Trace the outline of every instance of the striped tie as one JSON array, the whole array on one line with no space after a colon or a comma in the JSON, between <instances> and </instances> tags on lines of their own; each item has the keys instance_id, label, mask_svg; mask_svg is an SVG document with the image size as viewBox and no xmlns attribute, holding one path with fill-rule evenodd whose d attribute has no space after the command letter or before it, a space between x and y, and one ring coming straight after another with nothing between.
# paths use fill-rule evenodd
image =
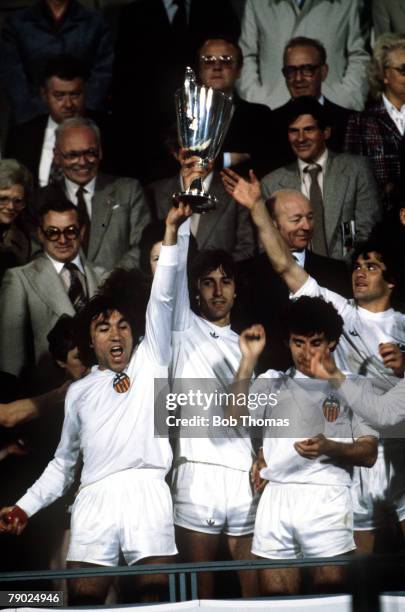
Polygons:
<instances>
[{"instance_id":1,"label":"striped tie","mask_svg":"<svg viewBox=\"0 0 405 612\"><path fill-rule=\"evenodd\" d=\"M87 297L80 277L81 274L77 266L72 262L64 264L64 268L68 270L70 275L70 285L68 291L68 295L73 306L75 311L79 311L87 302Z\"/></svg>"}]
</instances>

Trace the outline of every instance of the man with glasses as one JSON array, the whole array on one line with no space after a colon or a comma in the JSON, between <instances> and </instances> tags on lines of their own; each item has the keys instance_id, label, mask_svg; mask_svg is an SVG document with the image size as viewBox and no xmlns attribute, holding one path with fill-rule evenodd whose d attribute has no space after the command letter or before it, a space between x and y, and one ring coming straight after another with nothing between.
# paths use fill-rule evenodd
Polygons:
<instances>
[{"instance_id":1,"label":"man with glasses","mask_svg":"<svg viewBox=\"0 0 405 612\"><path fill-rule=\"evenodd\" d=\"M365 47L365 40L360 26L361 0L281 0L265 2L261 0L247 0L242 21L240 43L244 57L244 66L241 76L239 91L247 100L266 104L272 108L276 108L288 101L288 91L282 79L282 51L289 38L302 35L313 37L321 36L329 58L329 71L325 80L324 93L331 99L347 108L362 110L367 93L367 84L365 76L365 67L368 57Z\"/></svg>"},{"instance_id":2,"label":"man with glasses","mask_svg":"<svg viewBox=\"0 0 405 612\"><path fill-rule=\"evenodd\" d=\"M265 105L248 102L237 95L235 86L242 70L243 58L242 52L238 44L230 38L212 38L204 41L198 52L198 65L199 77L203 85L221 91L232 98L234 106L234 112L222 149L223 156L222 163L224 167L234 166L238 165L240 169L254 167L259 176L269 169L269 143L271 139L271 125L272 118L271 111Z\"/></svg>"},{"instance_id":3,"label":"man with glasses","mask_svg":"<svg viewBox=\"0 0 405 612\"><path fill-rule=\"evenodd\" d=\"M330 120L332 129L328 144L329 149L339 153L343 151L346 128L351 111L336 104L324 96L322 92L322 86L328 74L329 69L324 45L315 39L300 36L291 39L286 45L284 51L282 72L284 76L286 85L292 99L296 99L302 96L312 96L323 106ZM274 167L278 167L294 160L294 155L288 143L286 117L288 102L273 111L273 125L277 132L276 144L277 154Z\"/></svg>"},{"instance_id":4,"label":"man with glasses","mask_svg":"<svg viewBox=\"0 0 405 612\"><path fill-rule=\"evenodd\" d=\"M0 310L2 314L0 322L0 370L20 376L29 391L40 392L50 389L59 383L60 373L52 362L48 349L47 335L61 315L65 313L72 315L81 308L95 292L98 286L106 276L106 272L85 261L80 251L85 230L80 213L75 206L58 193L55 188L47 193L47 198L39 212L38 239L42 246L44 252L26 265L10 269L5 274L0 292Z\"/></svg>"},{"instance_id":5,"label":"man with glasses","mask_svg":"<svg viewBox=\"0 0 405 612\"><path fill-rule=\"evenodd\" d=\"M102 267L109 271L116 267L131 269L139 265L139 244L144 227L150 222L150 215L141 186L136 179L115 177L99 174L98 170L103 155L98 127L90 119L79 117L64 120L56 129L54 156L55 162L62 169L63 179L58 183L60 191L76 206L83 219L84 231L82 246L89 262ZM40 190L38 198L40 203L51 187L48 186Z\"/></svg>"}]
</instances>

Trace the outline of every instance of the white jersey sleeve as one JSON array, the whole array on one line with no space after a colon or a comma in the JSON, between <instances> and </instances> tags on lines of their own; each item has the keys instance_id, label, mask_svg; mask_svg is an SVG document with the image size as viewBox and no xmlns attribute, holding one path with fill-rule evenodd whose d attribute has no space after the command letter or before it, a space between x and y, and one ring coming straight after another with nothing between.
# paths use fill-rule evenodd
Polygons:
<instances>
[{"instance_id":1,"label":"white jersey sleeve","mask_svg":"<svg viewBox=\"0 0 405 612\"><path fill-rule=\"evenodd\" d=\"M317 297L322 297L325 301L330 302L334 305L339 314L343 316L344 311L349 307L351 308L347 299L340 295L323 287L321 287L313 277L309 276L306 281L297 292L290 294L290 299L297 299L302 296Z\"/></svg>"},{"instance_id":2,"label":"white jersey sleeve","mask_svg":"<svg viewBox=\"0 0 405 612\"><path fill-rule=\"evenodd\" d=\"M168 246L162 245L157 266L152 285L151 293L147 309L146 316L145 336L143 340L145 349L151 361L160 365L165 366L169 364L171 357L171 332L176 274L178 262L178 245Z\"/></svg>"},{"instance_id":3,"label":"white jersey sleeve","mask_svg":"<svg viewBox=\"0 0 405 612\"><path fill-rule=\"evenodd\" d=\"M190 235L190 219L188 219L179 227L178 238L178 263L176 279L176 283L172 331L183 331L189 328L191 324L191 313L189 295L187 269L187 263Z\"/></svg>"},{"instance_id":4,"label":"white jersey sleeve","mask_svg":"<svg viewBox=\"0 0 405 612\"><path fill-rule=\"evenodd\" d=\"M374 392L360 380L356 378L356 382L347 378L339 388L337 392L348 404L355 413L363 418L370 424L378 429L387 427L397 425L405 420L405 379L403 379L394 387L383 395L379 395Z\"/></svg>"},{"instance_id":5,"label":"white jersey sleeve","mask_svg":"<svg viewBox=\"0 0 405 612\"><path fill-rule=\"evenodd\" d=\"M74 395L72 387L68 392L65 402L65 417L62 430L60 442L56 450L55 455L39 478L16 503L20 507L30 516L47 506L65 493L74 480L74 473L80 449L80 441L79 436L80 422L72 395Z\"/></svg>"}]
</instances>

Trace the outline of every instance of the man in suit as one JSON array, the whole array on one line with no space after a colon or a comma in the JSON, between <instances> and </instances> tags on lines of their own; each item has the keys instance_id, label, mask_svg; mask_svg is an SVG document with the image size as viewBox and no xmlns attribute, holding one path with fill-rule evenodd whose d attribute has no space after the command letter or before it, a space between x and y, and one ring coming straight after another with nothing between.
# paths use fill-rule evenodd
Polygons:
<instances>
[{"instance_id":1,"label":"man in suit","mask_svg":"<svg viewBox=\"0 0 405 612\"><path fill-rule=\"evenodd\" d=\"M142 188L137 180L129 178L119 178L98 173L102 153L99 130L94 122L87 118L78 117L64 120L57 128L54 153L55 161L63 171L63 179L58 185L72 203L78 207L85 220L85 230L83 240L83 248L89 262L102 267L109 271L117 267L129 269L139 266L139 244L144 227L150 222L150 214ZM40 204L50 185L39 191L38 198Z\"/></svg>"},{"instance_id":2,"label":"man in suit","mask_svg":"<svg viewBox=\"0 0 405 612\"><path fill-rule=\"evenodd\" d=\"M206 214L193 213L191 220L191 232L195 238L197 250L221 249L231 253L235 261L239 261L253 257L255 250L255 238L252 224L248 215L225 191L219 174L212 170L212 165L206 168L199 166L194 162L199 158L183 158L179 153L176 140L168 138L167 143L172 153L181 165L180 173L170 178L162 179L151 184L147 187L146 192L152 209L159 220L165 219L170 208L173 194L189 189L192 180L199 176L203 181L204 189L217 198L216 208Z\"/></svg>"},{"instance_id":3,"label":"man in suit","mask_svg":"<svg viewBox=\"0 0 405 612\"><path fill-rule=\"evenodd\" d=\"M240 297L239 309L245 325L260 323L264 325L271 350L261 356L260 370L269 368L285 370L292 365L291 355L283 339L282 326L283 316L289 303L289 294L286 285L274 270L266 254L263 252L256 257L239 265L240 288L238 292ZM309 249L314 230L314 217L311 201L299 191L284 189L274 192L266 202L267 210L280 233L298 263L323 286L346 297L351 297L350 275L348 267L341 261L318 255Z\"/></svg>"},{"instance_id":4,"label":"man in suit","mask_svg":"<svg viewBox=\"0 0 405 612\"><path fill-rule=\"evenodd\" d=\"M249 167L253 167L257 175L262 175L269 170L269 148L268 144L272 131L272 114L269 108L262 104L257 104L244 100L237 94L235 85L243 67L243 57L241 49L237 43L230 38L207 38L198 51L198 74L203 85L221 91L232 98L234 112L221 150L222 159L218 158L221 166L225 167L238 165L239 170L243 170L248 159Z\"/></svg>"},{"instance_id":5,"label":"man in suit","mask_svg":"<svg viewBox=\"0 0 405 612\"><path fill-rule=\"evenodd\" d=\"M364 70L369 56L365 50L365 41L360 25L360 0L267 0L247 0L242 22L240 43L245 59L239 87L240 94L248 100L266 104L272 108L276 108L288 101L288 91L281 76L282 62L282 52L287 40L294 36L302 35L316 37L321 33L329 59L329 72L324 85L324 92L326 96L345 107L362 110L367 93L367 82Z\"/></svg>"},{"instance_id":6,"label":"man in suit","mask_svg":"<svg viewBox=\"0 0 405 612\"><path fill-rule=\"evenodd\" d=\"M378 197L376 183L367 160L360 156L345 154L336 154L328 149L327 144L331 130L324 108L313 97L303 96L289 102L287 118L289 143L296 157L296 161L265 176L262 181L262 189L264 197L268 198L273 191L286 188L299 190L311 199L314 211L315 229L312 241L312 250L319 254L337 259L348 258L356 242L365 241L381 214L381 206Z\"/></svg>"},{"instance_id":7,"label":"man in suit","mask_svg":"<svg viewBox=\"0 0 405 612\"><path fill-rule=\"evenodd\" d=\"M286 85L292 100L304 96L312 96L321 103L329 117L332 129L328 147L335 152L343 152L345 135L347 123L352 111L336 104L324 96L322 92L322 85L327 77L329 68L327 62L326 51L324 45L315 39L300 36L291 39L285 46L283 57L283 73ZM272 168L277 168L294 160L294 155L289 145L287 135L286 115L288 115L288 102L272 111L272 124L278 135L272 142L277 142L276 151L272 164Z\"/></svg>"},{"instance_id":8,"label":"man in suit","mask_svg":"<svg viewBox=\"0 0 405 612\"><path fill-rule=\"evenodd\" d=\"M86 75L82 62L73 56L61 55L50 59L45 68L43 83L40 90L42 99L49 113L39 115L28 121L14 126L9 131L5 148L5 157L18 159L22 163L31 171L37 183L42 187L60 178L53 159L53 153L55 142L55 133L59 124L66 119L85 115L94 119L102 130L104 152L107 138L107 124L106 117L101 113L97 113L86 110Z\"/></svg>"},{"instance_id":9,"label":"man in suit","mask_svg":"<svg viewBox=\"0 0 405 612\"><path fill-rule=\"evenodd\" d=\"M4 277L0 292L0 307L2 314L0 325L0 369L18 376L28 375L33 392L53 388L59 381L48 350L47 335L61 315L65 313L73 315L95 292L99 284L106 276L107 272L88 263L80 253L80 249L85 229L78 211L66 198L55 198L54 194L48 193L49 198L40 211L39 218L38 239L43 248L43 253L26 265L8 270Z\"/></svg>"},{"instance_id":10,"label":"man in suit","mask_svg":"<svg viewBox=\"0 0 405 612\"><path fill-rule=\"evenodd\" d=\"M120 17L116 43L113 85L113 116L116 123L115 131L119 136L116 148L119 159L120 174L139 177L145 183L169 176L174 168L167 172L167 165L171 160L162 143L162 136L175 121L174 97L176 89L183 85L186 66L192 65L198 48L204 38L221 34L238 38L240 31L239 21L229 0L138 0L123 7Z\"/></svg>"}]
</instances>

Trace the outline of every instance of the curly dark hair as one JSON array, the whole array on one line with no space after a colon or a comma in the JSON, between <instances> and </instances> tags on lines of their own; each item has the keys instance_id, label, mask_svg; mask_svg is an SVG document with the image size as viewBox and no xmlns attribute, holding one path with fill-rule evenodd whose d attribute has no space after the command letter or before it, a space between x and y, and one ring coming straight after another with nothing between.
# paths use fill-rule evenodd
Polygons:
<instances>
[{"instance_id":1,"label":"curly dark hair","mask_svg":"<svg viewBox=\"0 0 405 612\"><path fill-rule=\"evenodd\" d=\"M343 320L332 303L326 301L320 297L315 297L303 296L290 303L283 321L284 336L287 341L292 333L309 337L314 335L323 333L328 342L338 342L343 330Z\"/></svg>"}]
</instances>

